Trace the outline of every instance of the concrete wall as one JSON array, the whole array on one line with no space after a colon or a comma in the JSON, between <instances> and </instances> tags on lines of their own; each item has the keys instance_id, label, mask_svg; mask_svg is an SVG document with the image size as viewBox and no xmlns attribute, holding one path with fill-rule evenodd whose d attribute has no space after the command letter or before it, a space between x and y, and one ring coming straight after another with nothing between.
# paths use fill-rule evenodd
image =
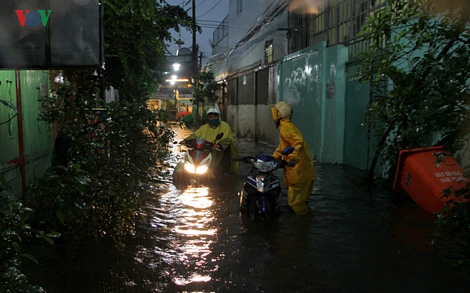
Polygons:
<instances>
[{"instance_id":1,"label":"concrete wall","mask_svg":"<svg viewBox=\"0 0 470 293\"><path fill-rule=\"evenodd\" d=\"M306 142L309 146L312 154L316 159L322 162L324 156L323 151L326 137L322 127L325 117L323 114L325 101L325 86L326 80L324 70L325 67L326 45L322 43L320 45L300 51L294 54L288 55L279 63L279 100L284 101L291 105L293 112L293 116L292 120L302 133Z\"/></svg>"},{"instance_id":2,"label":"concrete wall","mask_svg":"<svg viewBox=\"0 0 470 293\"><path fill-rule=\"evenodd\" d=\"M288 13L286 8L288 3L284 0L252 0L251 2L243 1L243 10L239 13L237 10L237 1L230 1L229 5L227 42L225 40L213 48L214 55L208 59L206 66L214 72L214 76L216 80L228 79L233 77L234 72L240 72L257 67L266 65L264 52L266 43L272 41L273 47L273 62L286 54L288 41L285 30L278 30L278 28L285 28L287 24Z\"/></svg>"},{"instance_id":3,"label":"concrete wall","mask_svg":"<svg viewBox=\"0 0 470 293\"><path fill-rule=\"evenodd\" d=\"M271 108L277 101L278 94L277 87L278 82L276 65L248 70L235 77L228 80L227 105L227 121L232 127L234 134L238 137L248 138L261 143L272 144L276 144L278 134L271 116Z\"/></svg>"},{"instance_id":4,"label":"concrete wall","mask_svg":"<svg viewBox=\"0 0 470 293\"><path fill-rule=\"evenodd\" d=\"M238 105L236 112L236 135L239 137L246 138L254 140L255 139L256 119L254 119L256 114L256 105L250 105L244 104L246 105Z\"/></svg>"}]
</instances>

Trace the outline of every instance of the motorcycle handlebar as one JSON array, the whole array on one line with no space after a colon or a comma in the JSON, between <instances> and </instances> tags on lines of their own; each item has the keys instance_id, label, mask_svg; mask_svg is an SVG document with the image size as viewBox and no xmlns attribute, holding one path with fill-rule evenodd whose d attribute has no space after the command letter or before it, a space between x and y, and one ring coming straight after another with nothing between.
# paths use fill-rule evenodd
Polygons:
<instances>
[{"instance_id":1,"label":"motorcycle handlebar","mask_svg":"<svg viewBox=\"0 0 470 293\"><path fill-rule=\"evenodd\" d=\"M181 145L186 147L190 149L196 148L196 146L192 140L182 140L178 143ZM201 148L207 150L211 149L213 150L222 151L221 149L215 148L214 149L214 144L207 141L206 141L203 147Z\"/></svg>"},{"instance_id":2,"label":"motorcycle handlebar","mask_svg":"<svg viewBox=\"0 0 470 293\"><path fill-rule=\"evenodd\" d=\"M247 157L236 158L232 158L232 161L243 161L245 163L250 163L251 160L254 160L254 157L252 156L245 156Z\"/></svg>"},{"instance_id":3,"label":"motorcycle handlebar","mask_svg":"<svg viewBox=\"0 0 470 293\"><path fill-rule=\"evenodd\" d=\"M256 159L252 156L248 156L244 157L238 158L233 158L232 161L241 161L247 164L249 164L255 167L254 164L254 159ZM276 168L283 168L287 165L287 161L283 160L275 160L277 161L277 165Z\"/></svg>"}]
</instances>

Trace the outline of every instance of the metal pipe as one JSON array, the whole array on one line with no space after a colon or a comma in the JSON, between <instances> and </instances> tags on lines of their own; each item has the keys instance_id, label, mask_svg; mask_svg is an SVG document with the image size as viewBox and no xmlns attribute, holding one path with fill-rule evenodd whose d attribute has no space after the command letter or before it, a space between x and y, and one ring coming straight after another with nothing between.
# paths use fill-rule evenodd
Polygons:
<instances>
[{"instance_id":1,"label":"metal pipe","mask_svg":"<svg viewBox=\"0 0 470 293\"><path fill-rule=\"evenodd\" d=\"M20 169L22 184L22 188L23 200L24 204L27 200L26 195L26 175L25 156L24 139L23 126L23 122L22 115L17 115L18 127L18 142L19 156L16 163ZM22 107L21 88L20 71L16 69L15 73L16 83L16 98L17 108L19 113L23 113L22 111Z\"/></svg>"}]
</instances>

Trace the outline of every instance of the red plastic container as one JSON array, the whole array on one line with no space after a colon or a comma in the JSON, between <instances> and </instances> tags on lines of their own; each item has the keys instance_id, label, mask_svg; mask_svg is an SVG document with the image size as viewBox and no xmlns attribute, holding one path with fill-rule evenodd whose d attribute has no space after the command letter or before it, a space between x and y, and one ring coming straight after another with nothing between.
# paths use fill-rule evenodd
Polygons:
<instances>
[{"instance_id":1,"label":"red plastic container","mask_svg":"<svg viewBox=\"0 0 470 293\"><path fill-rule=\"evenodd\" d=\"M448 153L442 146L421 148L407 150L401 150L399 156L397 169L393 189L397 192L404 190L417 204L421 208L431 213L439 212L450 198L443 198L443 191L450 187L457 189L464 187L466 183L469 179L465 178L464 171L460 165ZM440 157L441 154L445 154L445 156Z\"/></svg>"}]
</instances>

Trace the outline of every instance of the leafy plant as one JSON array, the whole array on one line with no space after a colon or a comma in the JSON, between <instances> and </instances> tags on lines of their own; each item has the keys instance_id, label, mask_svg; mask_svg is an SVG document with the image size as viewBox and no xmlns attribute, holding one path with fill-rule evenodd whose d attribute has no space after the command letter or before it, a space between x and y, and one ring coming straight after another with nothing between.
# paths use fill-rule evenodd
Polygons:
<instances>
[{"instance_id":1,"label":"leafy plant","mask_svg":"<svg viewBox=\"0 0 470 293\"><path fill-rule=\"evenodd\" d=\"M86 81L86 78L79 78L80 72L75 71L73 74L80 83L70 82L69 86L60 88L52 98L51 107L43 114L42 119L60 126L55 151L55 165L50 168L47 174L32 190L32 204L39 207L35 214L37 223L44 226L54 227L66 235L76 237L85 236L118 238L134 230L134 219L139 213L143 184L151 178L151 172L165 172L164 160L168 154L168 143L173 139L173 132L163 125L168 113L163 111L153 112L148 109L145 103L124 101L105 104L94 96L94 84ZM87 76L88 72L81 72L83 76Z\"/></svg>"},{"instance_id":2,"label":"leafy plant","mask_svg":"<svg viewBox=\"0 0 470 293\"><path fill-rule=\"evenodd\" d=\"M35 257L24 252L22 248L23 244L29 240L34 239L43 239L50 243L53 243L53 238L57 238L60 235L56 233L48 233L31 227L31 215L33 211L29 208L25 207L13 194L4 177L0 174L0 292L42 292L42 288L29 284L27 276L21 272L22 259L28 259L32 261L36 261Z\"/></svg>"},{"instance_id":3,"label":"leafy plant","mask_svg":"<svg viewBox=\"0 0 470 293\"><path fill-rule=\"evenodd\" d=\"M218 97L216 93L221 87L221 85L217 83L214 79L213 72L209 71L202 71L196 75L193 79L192 85L193 89L193 97L196 103L203 102L208 102L212 104L217 101Z\"/></svg>"},{"instance_id":4,"label":"leafy plant","mask_svg":"<svg viewBox=\"0 0 470 293\"><path fill-rule=\"evenodd\" d=\"M165 68L166 41L173 39L169 30L185 28L200 30L199 26L193 29L193 21L182 7L169 5L164 1L123 1L111 0L106 2L104 18L106 30L104 36L106 56L106 67L99 70L99 79L94 78L90 70L67 70L63 72L66 82L49 97L47 110L41 118L57 128L58 132L55 146L53 166L45 177L32 190L32 203L40 203L41 209L35 213L38 224L55 226L66 235L87 235L115 238L133 231L133 219L138 215L144 183L148 181L154 173L165 172L164 160L168 151L168 144L174 133L163 125L168 114L161 111L156 113L149 110L146 105L147 98L158 89L161 68ZM119 101L107 104L98 94L111 85L119 91Z\"/></svg>"},{"instance_id":5,"label":"leafy plant","mask_svg":"<svg viewBox=\"0 0 470 293\"><path fill-rule=\"evenodd\" d=\"M373 181L374 170L380 155L388 167L388 177L393 178L396 167L397 158L400 150L423 147L431 145L442 145L454 155L465 149L470 129L469 111L470 107L470 93L469 89L470 71L466 65L470 64L470 49L468 37L470 33L470 6L467 1L452 1L448 2L417 0L409 1L391 0L386 8L371 15L364 26L362 32L366 41L370 43L370 51L365 54L360 74L363 79L371 83L373 95L368 111L378 138L375 154L367 177L370 185ZM441 235L445 231L454 233L467 244L470 239L470 203L470 187L468 183L464 188L457 190L447 189L444 196L450 198L445 207L439 214L437 224L436 235Z\"/></svg>"},{"instance_id":6,"label":"leafy plant","mask_svg":"<svg viewBox=\"0 0 470 293\"><path fill-rule=\"evenodd\" d=\"M162 75L163 68L165 68L167 48L166 41L174 41L171 34L172 29L179 33L181 27L193 31L193 20L181 6L172 6L163 1L131 1L107 0L104 14L106 31L104 36L106 57L106 68L103 73L106 86L112 86L119 89L120 95L123 99L131 100L136 99L145 99L158 89L158 80ZM200 27L196 26L195 30L200 31Z\"/></svg>"},{"instance_id":7,"label":"leafy plant","mask_svg":"<svg viewBox=\"0 0 470 293\"><path fill-rule=\"evenodd\" d=\"M438 218L436 222L436 226L433 237L433 244L436 245L445 240L453 242L454 248L454 254L459 255L455 260L456 265L463 266L468 266L470 263L470 251L469 247L470 239L470 180L465 183L463 182L459 183L464 185L463 187L456 189L451 187L443 191L444 193L443 197L447 200L443 209L437 214Z\"/></svg>"},{"instance_id":8,"label":"leafy plant","mask_svg":"<svg viewBox=\"0 0 470 293\"><path fill-rule=\"evenodd\" d=\"M394 176L399 150L436 145L442 145L452 153L463 149L466 143L466 138L470 132L469 107L470 98L468 84L470 73L467 66L461 66L470 62L469 29L469 15L464 8L464 1L451 2L456 5L450 9L442 9L440 2L419 0L408 1L392 0L387 7L370 15L362 30L362 35L370 45L369 52L365 52L360 73L361 78L371 84L373 95L368 111L377 135L376 153L369 169L368 180L372 184L376 165L381 154L390 178Z\"/></svg>"},{"instance_id":9,"label":"leafy plant","mask_svg":"<svg viewBox=\"0 0 470 293\"><path fill-rule=\"evenodd\" d=\"M181 7L168 5L165 1L127 1L110 0L105 3L105 35L106 67L99 70L99 78L95 78L92 70L64 70L65 82L61 87L53 90L45 102L47 106L41 115L41 119L51 124L57 131L52 165L45 176L31 187L27 206L15 200L10 192L0 184L0 213L1 251L0 292L26 292L40 288L29 286L26 278L20 271L20 258L27 255L21 252L21 243L27 238L43 238L50 241L59 234L41 232L41 228L55 228L63 233L60 239L65 242L68 237L85 237L92 238L107 237L114 239L133 232L134 226L133 219L138 215L146 183L153 176L165 171L164 159L167 155L168 145L174 133L163 125L168 116L164 111L153 112L146 108L146 99L158 89L160 76L159 69L164 68L166 48L165 42L172 39L170 29L179 31L181 27L193 28L193 21ZM120 101L106 104L100 95L109 85L118 89Z\"/></svg>"},{"instance_id":10,"label":"leafy plant","mask_svg":"<svg viewBox=\"0 0 470 293\"><path fill-rule=\"evenodd\" d=\"M458 238L467 242L470 242L470 182L467 182L464 187L457 189L449 188L444 191L444 198L448 199L443 210L439 211L436 233L438 236L446 231L449 231L456 234ZM470 250L469 255L470 257Z\"/></svg>"}]
</instances>

